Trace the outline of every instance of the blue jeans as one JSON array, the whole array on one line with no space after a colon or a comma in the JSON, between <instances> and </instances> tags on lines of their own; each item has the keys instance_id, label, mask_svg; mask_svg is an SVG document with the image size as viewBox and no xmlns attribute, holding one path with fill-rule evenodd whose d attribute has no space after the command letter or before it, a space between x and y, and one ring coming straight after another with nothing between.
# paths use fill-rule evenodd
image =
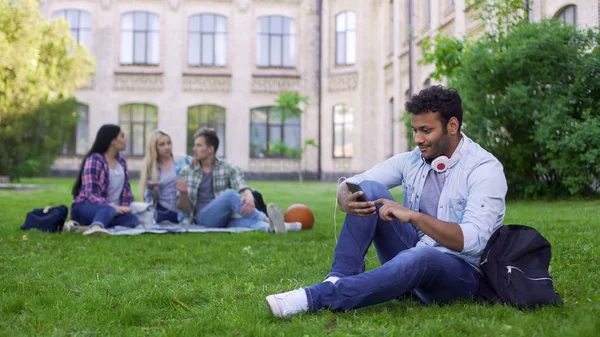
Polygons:
<instances>
[{"instance_id":1,"label":"blue jeans","mask_svg":"<svg viewBox=\"0 0 600 337\"><path fill-rule=\"evenodd\" d=\"M159 203L158 202L156 209L156 223L159 223L163 221L168 221L174 223L178 223L178 213L167 209L164 207Z\"/></svg>"},{"instance_id":2,"label":"blue jeans","mask_svg":"<svg viewBox=\"0 0 600 337\"><path fill-rule=\"evenodd\" d=\"M416 246L418 239L416 228L411 223L402 223L397 220L389 222L384 221L377 214L366 217L347 215L334 252L334 258L329 276L341 277L335 284L331 282L324 282L305 288L310 311L316 311L325 307L334 310L348 310L376 304L400 297L405 294L412 293L425 303L444 303L459 299L466 299L474 296L478 286L478 274L475 268L462 259L441 252L430 246ZM371 181L364 181L360 185L369 201L380 198L394 199L382 184ZM373 241L381 266L372 270L365 272L364 258L369 247Z\"/></svg>"},{"instance_id":3,"label":"blue jeans","mask_svg":"<svg viewBox=\"0 0 600 337\"><path fill-rule=\"evenodd\" d=\"M107 204L103 204L88 202L83 202L81 203L76 203L71 205L71 219L78 222L81 226L95 225L99 225L104 228L116 226L133 227L138 225L139 221L136 215L131 213L122 214L117 216L115 208Z\"/></svg>"},{"instance_id":4,"label":"blue jeans","mask_svg":"<svg viewBox=\"0 0 600 337\"><path fill-rule=\"evenodd\" d=\"M262 231L268 231L270 227L268 223L264 222L266 215L262 212L255 209L251 214L241 214L240 211L242 206L240 194L233 190L227 190L214 199L200 210L195 216L196 221L198 225L202 225L210 228L241 227ZM232 212L241 215L241 218L230 218Z\"/></svg>"}]
</instances>

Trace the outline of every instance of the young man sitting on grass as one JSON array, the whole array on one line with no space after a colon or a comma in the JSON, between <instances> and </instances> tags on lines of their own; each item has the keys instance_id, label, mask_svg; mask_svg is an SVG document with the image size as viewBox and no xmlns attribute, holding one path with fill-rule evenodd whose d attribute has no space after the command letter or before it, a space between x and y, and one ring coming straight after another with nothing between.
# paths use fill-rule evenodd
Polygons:
<instances>
[{"instance_id":1,"label":"young man sitting on grass","mask_svg":"<svg viewBox=\"0 0 600 337\"><path fill-rule=\"evenodd\" d=\"M361 174L349 178L346 182L359 184L362 190L352 194L345 183L340 186L337 197L340 208L347 213L334 254L332 267L325 281L306 288L268 296L267 301L274 316L283 317L307 311L317 311L321 309L349 310L384 302L411 293L425 303L445 303L474 296L478 287L478 267L482 251L494 230L500 226L504 218L507 187L502 165L496 158L460 132L463 112L460 95L455 91L437 85L423 90L406 103L406 110L412 114L411 124L416 145L415 150L397 155ZM366 272L364 258L372 242L382 266ZM388 190L399 185L403 185L404 199L402 204L396 203Z\"/></svg>"},{"instance_id":2,"label":"young man sitting on grass","mask_svg":"<svg viewBox=\"0 0 600 337\"><path fill-rule=\"evenodd\" d=\"M243 179L243 174L240 168L216 156L219 143L219 139L214 129L202 128L194 134L193 160L191 165L182 167L176 186L179 195L177 206L183 212L189 215L197 224L212 228L237 227L249 228L260 231L285 233L289 230L301 230L300 222L285 223L283 213L276 204L270 203L267 207L268 216L256 209L252 192Z\"/></svg>"}]
</instances>

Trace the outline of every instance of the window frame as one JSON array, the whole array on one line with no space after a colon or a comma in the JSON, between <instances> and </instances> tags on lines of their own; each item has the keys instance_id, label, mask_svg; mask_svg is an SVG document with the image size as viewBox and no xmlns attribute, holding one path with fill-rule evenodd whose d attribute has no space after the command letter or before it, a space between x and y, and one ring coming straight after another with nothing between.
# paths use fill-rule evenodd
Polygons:
<instances>
[{"instance_id":1,"label":"window frame","mask_svg":"<svg viewBox=\"0 0 600 337\"><path fill-rule=\"evenodd\" d=\"M578 19L577 12L577 5L573 4L569 4L561 8L557 13L554 18L560 21L570 25L577 26ZM573 10L572 16L573 22L571 23L567 21L567 14L566 12L571 9Z\"/></svg>"},{"instance_id":2,"label":"window frame","mask_svg":"<svg viewBox=\"0 0 600 337\"><path fill-rule=\"evenodd\" d=\"M288 123L289 118L278 123L271 123L271 114L280 112L274 111L276 106L261 106L250 109L250 133L249 152L250 158L257 159L269 159L273 158L288 159L300 159L286 156L282 153L274 154L270 154L270 142L272 142L271 138L271 128L274 126L279 126L279 131L280 141L285 141L285 127L293 127L298 130L298 140L299 148L302 148L302 134L301 117L293 117L297 120L292 123ZM266 139L264 152L265 154L263 158L252 152L252 129L258 125L264 125ZM259 123L253 122L253 112L259 110L266 110L266 123Z\"/></svg>"},{"instance_id":3,"label":"window frame","mask_svg":"<svg viewBox=\"0 0 600 337\"><path fill-rule=\"evenodd\" d=\"M226 68L228 65L228 18L222 14L212 13L195 13L197 14L190 15L188 19L188 41L187 50L188 54L187 59L187 65L194 68L205 67ZM205 63L203 60L203 41L206 35L212 36L212 63ZM197 35L198 40L199 64L192 64L190 61L190 57L192 45L192 34ZM217 37L222 36L224 43L224 64L217 64ZM203 21L207 16L212 16L213 20L213 25L212 30L204 31ZM198 16L199 29L197 31L193 31L192 20ZM218 31L218 26L217 22L218 18L224 20L224 31Z\"/></svg>"},{"instance_id":4,"label":"window frame","mask_svg":"<svg viewBox=\"0 0 600 337\"><path fill-rule=\"evenodd\" d=\"M271 68L296 69L296 53L296 20L291 17L280 15L267 15L258 17L257 22L257 43L256 64L257 68ZM281 46L280 55L281 61L280 65L274 64L271 59L272 49L271 42L272 44L273 37L281 37ZM263 35L267 37L268 43L267 64L261 64L260 55L261 57L261 44ZM277 33L273 32L271 23L275 18L280 18L282 21L282 33ZM284 47L286 38L287 38L287 44L290 49L291 65L284 64L285 57L284 56L286 51ZM268 30L266 33L261 31L261 20L268 20ZM285 33L286 22L291 23L292 32Z\"/></svg>"},{"instance_id":5,"label":"window frame","mask_svg":"<svg viewBox=\"0 0 600 337\"><path fill-rule=\"evenodd\" d=\"M144 157L146 151L147 141L151 131L157 128L158 124L158 106L147 103L127 103L119 106L119 123L125 134L127 141L127 147L125 151L123 151L124 155L131 157ZM139 140L134 139L134 125L143 125L143 134L141 138L142 146L142 154L137 154L133 151ZM144 119L142 122L138 121L134 121L133 117L134 109L136 105L142 106L144 110ZM147 117L149 113L155 113L155 120L154 122ZM125 120L122 116L123 113L129 113L129 119ZM129 108L128 112L122 110ZM124 126L128 124L128 129Z\"/></svg>"},{"instance_id":6,"label":"window frame","mask_svg":"<svg viewBox=\"0 0 600 337\"><path fill-rule=\"evenodd\" d=\"M334 159L353 158L354 150L354 109L347 104L343 103L339 103L332 106L332 158ZM342 155L340 156L336 155L336 137L335 130L337 125L342 125L342 145L341 143ZM351 126L349 133L351 141L350 143L352 147L352 154L348 155L346 152L345 148L347 141L347 125ZM335 119L336 111L336 107L340 107L344 112L343 123L336 123ZM352 122L347 122L345 116L349 111L352 115Z\"/></svg>"},{"instance_id":7,"label":"window frame","mask_svg":"<svg viewBox=\"0 0 600 337\"><path fill-rule=\"evenodd\" d=\"M335 15L335 34L334 38L335 42L335 55L334 59L337 66L350 66L356 64L356 58L357 47L356 42L357 20L357 16L355 12L350 10L339 12L339 13ZM350 61L349 59L348 44L348 35L349 31L353 33L354 45L354 60ZM349 30L348 25L348 15L352 13L354 21L353 24L354 28ZM338 30L338 20L343 17L345 21L343 30ZM344 50L342 51L339 49L341 48L338 42L339 41L338 37L340 34L343 38L344 42ZM339 60L340 52L343 59L342 61Z\"/></svg>"},{"instance_id":8,"label":"window frame","mask_svg":"<svg viewBox=\"0 0 600 337\"><path fill-rule=\"evenodd\" d=\"M73 113L77 115L78 119L77 123L73 129L71 135L72 138L68 139L63 146L62 153L60 153L64 156L72 156L70 157L82 156L86 154L90 147L89 140L90 140L89 133L89 105L80 102L76 102ZM79 127L85 125L87 131L86 144L82 145L78 150L79 140ZM81 114L85 111L85 118L81 119ZM79 108L85 108L84 111L79 110Z\"/></svg>"},{"instance_id":9,"label":"window frame","mask_svg":"<svg viewBox=\"0 0 600 337\"><path fill-rule=\"evenodd\" d=\"M215 129L215 131L219 130L218 126L222 126L223 133L223 137L219 137L219 147L217 150L217 156L221 158L226 158L226 123L227 111L225 107L213 104L198 104L187 107L186 119L187 117L186 128L187 132L186 139L186 147L188 155L192 153L194 143L193 134L202 127L209 127ZM214 118L210 121L215 121L217 122L196 123L196 128L190 135L190 114L195 111L191 109L197 109L197 119L202 121L202 113L207 112L200 110L204 107L208 107L212 108L210 112L212 116L216 116L217 114L222 112L223 116L223 122L219 122L218 118Z\"/></svg>"},{"instance_id":10,"label":"window frame","mask_svg":"<svg viewBox=\"0 0 600 337\"><path fill-rule=\"evenodd\" d=\"M89 12L81 9L75 8L66 8L64 9L57 10L52 13L53 20L60 18L64 18L69 24L69 32L78 44L84 45L88 50L91 55L93 52L93 37L92 33L93 29L93 15ZM77 27L74 28L69 21L68 17L68 12L77 12L78 20ZM85 31L89 32L89 46L81 41L81 31ZM82 21L85 16L89 17L89 27L82 27ZM77 33L74 36L74 30Z\"/></svg>"},{"instance_id":11,"label":"window frame","mask_svg":"<svg viewBox=\"0 0 600 337\"><path fill-rule=\"evenodd\" d=\"M119 31L120 35L120 43L119 62L120 66L143 66L156 67L160 66L161 52L161 37L160 30L161 32L160 16L157 14L152 12L140 10L141 11L131 11L121 14ZM144 62L140 63L136 63L136 33L143 33L144 35L145 46L144 51ZM130 47L131 57L131 63L123 63L123 42L125 33L131 33L132 35L131 39L132 43ZM158 54L156 63L152 63L149 60L150 55L149 46L149 37L154 34L156 34ZM135 22L136 14L146 14L146 26L144 30L137 30L135 27ZM132 15L131 22L132 29L130 30L123 28L123 24L124 18L129 15ZM150 29L149 17L156 17L158 29Z\"/></svg>"}]
</instances>

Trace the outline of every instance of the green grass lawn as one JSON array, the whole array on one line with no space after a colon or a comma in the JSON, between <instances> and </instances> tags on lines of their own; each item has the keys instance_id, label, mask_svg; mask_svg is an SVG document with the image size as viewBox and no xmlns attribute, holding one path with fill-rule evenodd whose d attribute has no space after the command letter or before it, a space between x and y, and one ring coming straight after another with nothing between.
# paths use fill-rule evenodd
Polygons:
<instances>
[{"instance_id":1,"label":"green grass lawn","mask_svg":"<svg viewBox=\"0 0 600 337\"><path fill-rule=\"evenodd\" d=\"M146 234L138 236L88 237L76 233L54 234L19 230L26 214L31 208L61 204L70 205L70 180L52 179L33 179L24 183L52 184L55 188L26 192L0 191L0 335L5 336L211 336L548 336L600 336L600 201L509 202L505 223L521 223L536 227L553 245L552 273L557 290L566 303L563 307L524 312L507 307L462 302L444 306L424 306L412 301L394 301L345 313L325 311L314 314L304 314L285 320L272 317L265 300L265 296L322 281L330 266L335 245L333 216L336 183L255 182L251 185L260 190L268 203L276 200L284 210L292 203L305 203L315 211L316 223L313 230L279 235L262 233ZM371 250L367 268L376 267L378 263ZM338 209L337 230L341 228L344 216ZM401 199L401 190L395 194Z\"/></svg>"}]
</instances>

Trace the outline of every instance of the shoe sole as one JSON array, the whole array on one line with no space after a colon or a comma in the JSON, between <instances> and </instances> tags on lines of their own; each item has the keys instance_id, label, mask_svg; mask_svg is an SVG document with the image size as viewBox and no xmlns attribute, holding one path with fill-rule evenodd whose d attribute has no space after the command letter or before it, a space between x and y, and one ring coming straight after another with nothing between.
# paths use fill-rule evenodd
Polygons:
<instances>
[{"instance_id":1,"label":"shoe sole","mask_svg":"<svg viewBox=\"0 0 600 337\"><path fill-rule=\"evenodd\" d=\"M83 235L92 236L107 236L109 233L106 232L101 230L93 230L95 231L88 232L84 232Z\"/></svg>"},{"instance_id":2,"label":"shoe sole","mask_svg":"<svg viewBox=\"0 0 600 337\"><path fill-rule=\"evenodd\" d=\"M271 202L267 207L267 214L271 222L272 228L277 234L283 234L287 233L287 229L285 227L284 216L279 206Z\"/></svg>"}]
</instances>

